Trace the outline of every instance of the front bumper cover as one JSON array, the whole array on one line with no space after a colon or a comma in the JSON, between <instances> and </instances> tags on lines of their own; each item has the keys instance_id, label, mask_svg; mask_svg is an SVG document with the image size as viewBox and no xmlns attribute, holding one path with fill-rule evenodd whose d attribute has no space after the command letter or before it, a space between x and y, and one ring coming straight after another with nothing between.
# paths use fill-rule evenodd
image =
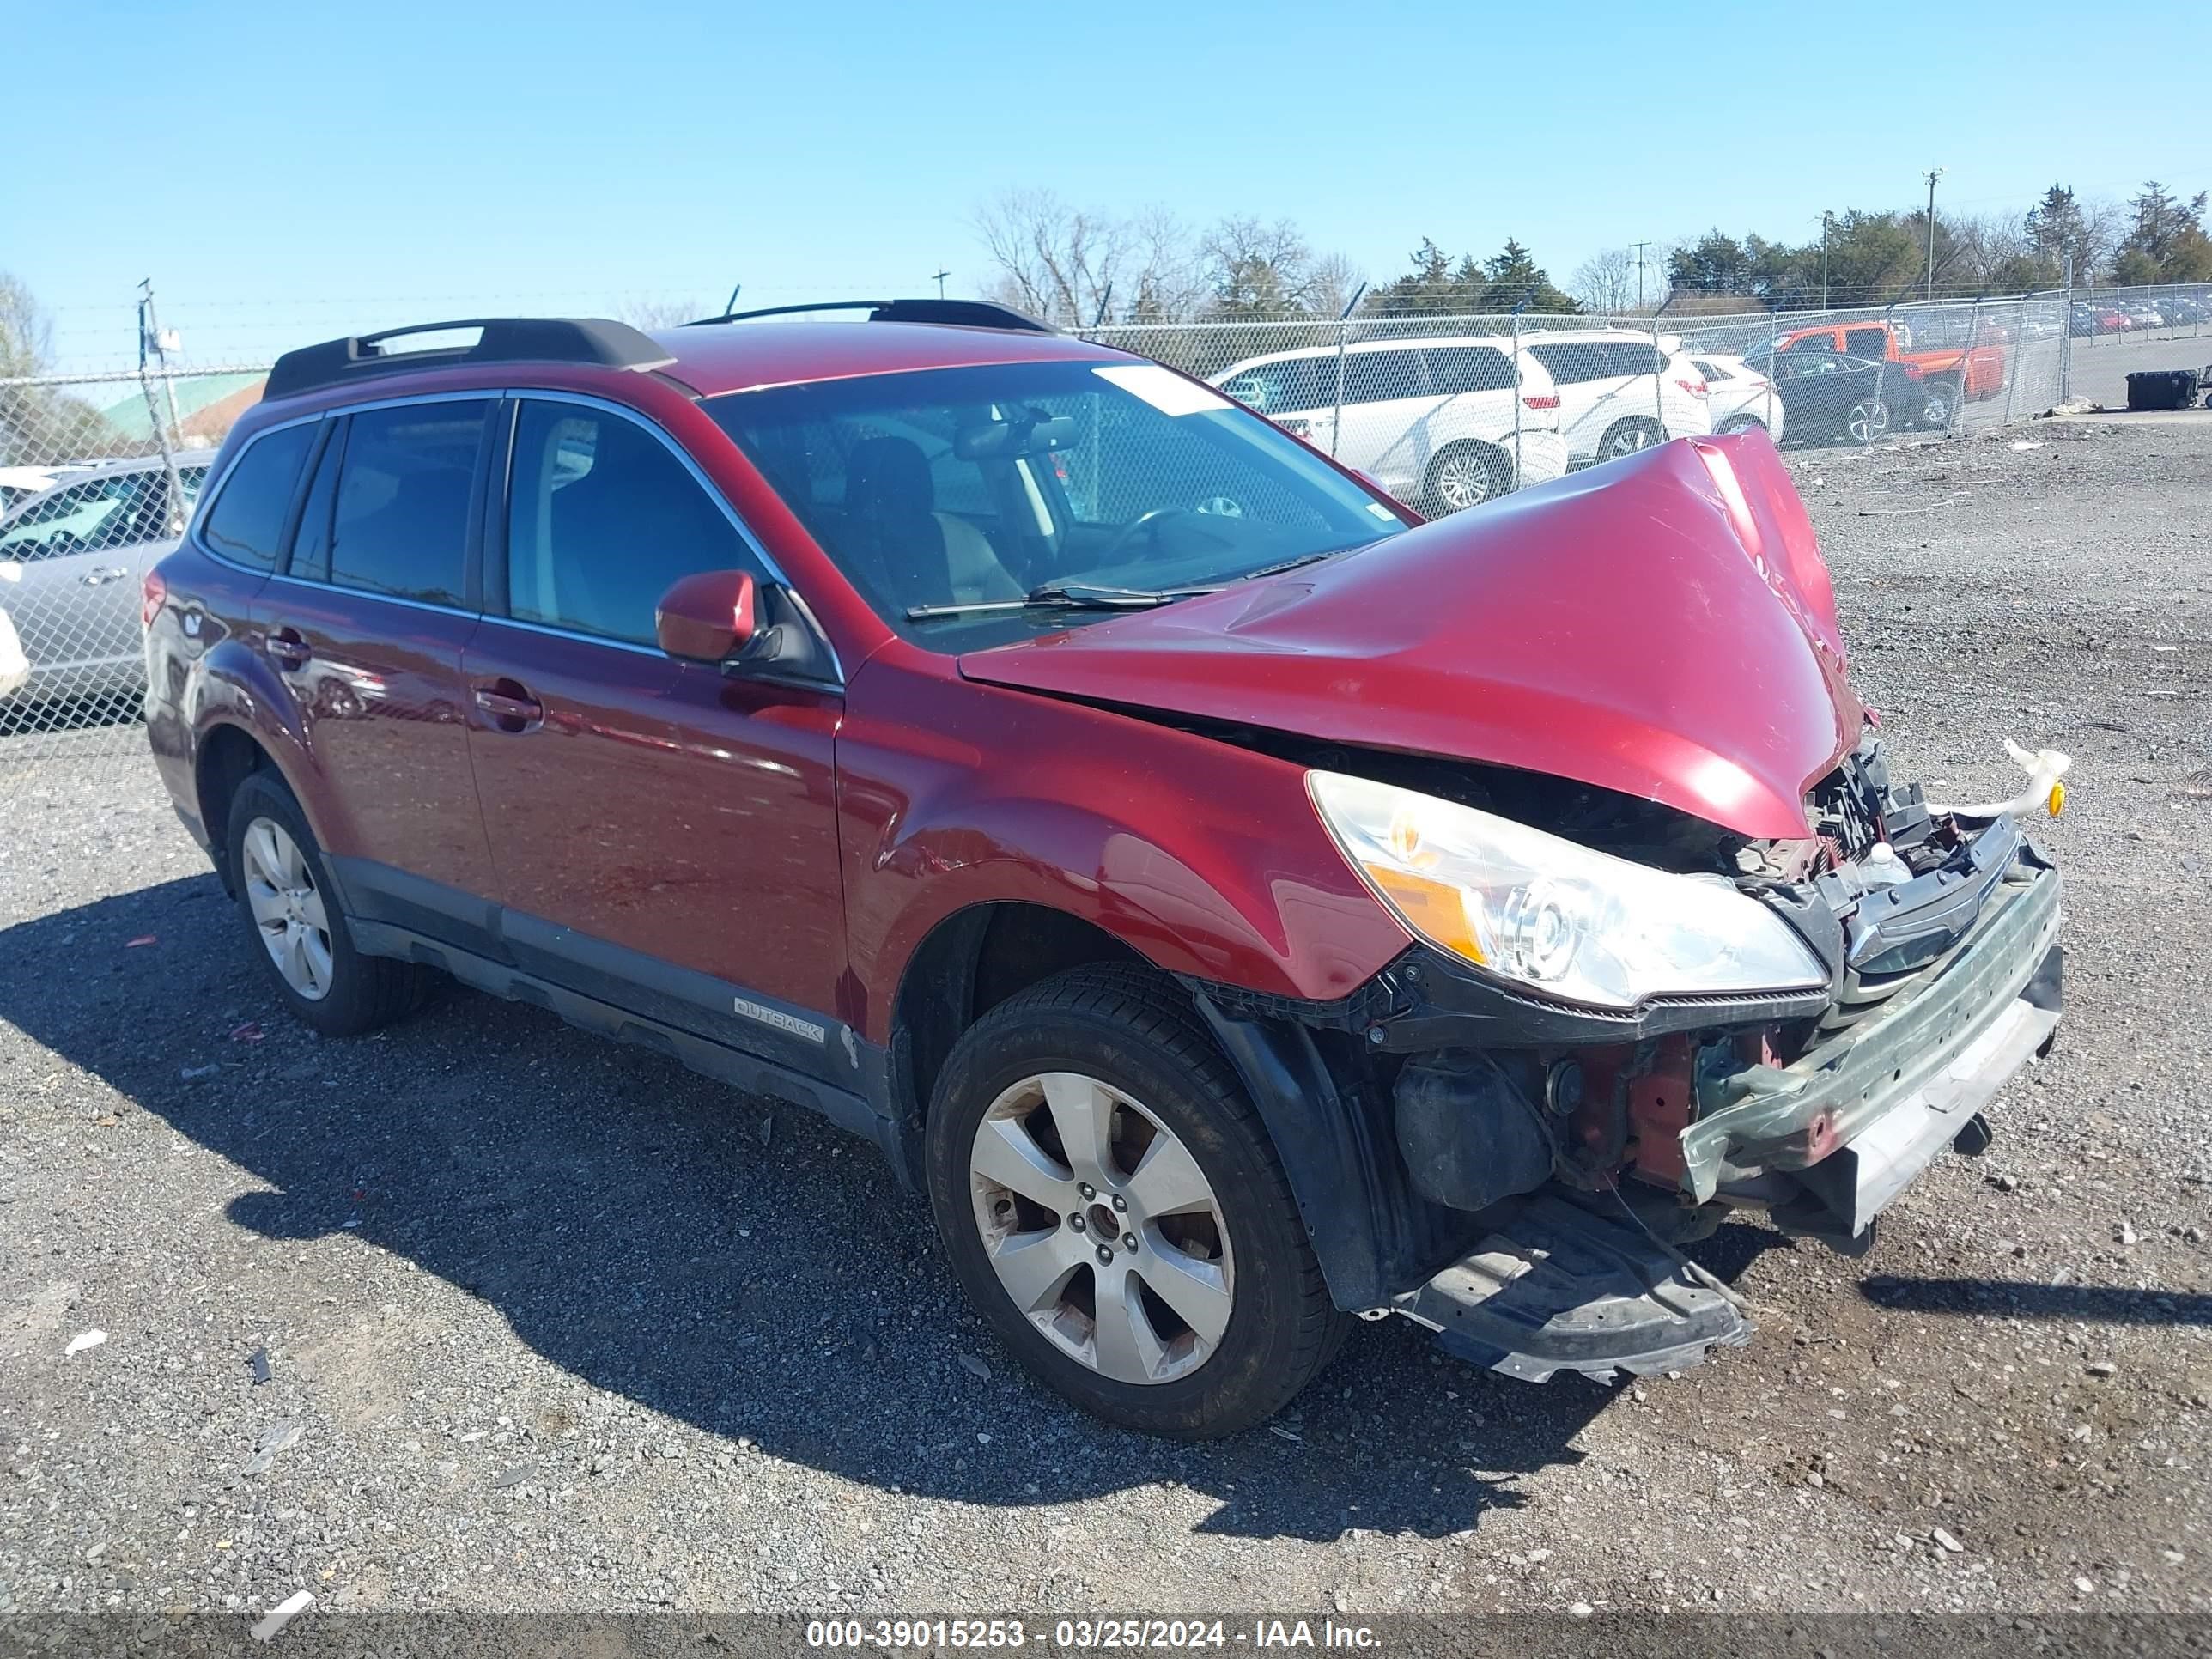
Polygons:
<instances>
[{"instance_id":1,"label":"front bumper cover","mask_svg":"<svg viewBox=\"0 0 2212 1659\"><path fill-rule=\"evenodd\" d=\"M1721 1196L1729 1184L1771 1171L1791 1173L1856 1234L1947 1144L2050 1037L2060 1014L2061 879L2055 869L2023 859L1992 889L1972 931L1883 1009L1821 1041L1788 1066L1755 1066L1700 1083L1698 1113L1680 1135L1683 1192L1700 1204Z\"/></svg>"}]
</instances>

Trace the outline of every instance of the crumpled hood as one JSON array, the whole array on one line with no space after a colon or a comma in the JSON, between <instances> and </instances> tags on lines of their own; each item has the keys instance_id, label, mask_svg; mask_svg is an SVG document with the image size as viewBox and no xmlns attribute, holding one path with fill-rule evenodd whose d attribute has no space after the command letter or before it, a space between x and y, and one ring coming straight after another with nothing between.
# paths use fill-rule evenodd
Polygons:
<instances>
[{"instance_id":1,"label":"crumpled hood","mask_svg":"<svg viewBox=\"0 0 2212 1659\"><path fill-rule=\"evenodd\" d=\"M1831 584L1803 505L1764 434L1678 441L1414 530L1345 558L1151 611L963 656L959 667L970 680L1248 725L1336 742L1476 761L1552 774L1668 805L1751 837L1795 838L1808 834L1802 797L1857 739L1864 711L1849 686Z\"/></svg>"}]
</instances>

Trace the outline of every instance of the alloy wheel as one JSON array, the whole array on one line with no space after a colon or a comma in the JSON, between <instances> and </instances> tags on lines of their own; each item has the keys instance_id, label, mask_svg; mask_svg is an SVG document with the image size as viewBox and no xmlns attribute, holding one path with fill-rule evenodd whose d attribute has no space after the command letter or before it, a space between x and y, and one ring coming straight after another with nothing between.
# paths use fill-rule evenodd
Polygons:
<instances>
[{"instance_id":1,"label":"alloy wheel","mask_svg":"<svg viewBox=\"0 0 2212 1659\"><path fill-rule=\"evenodd\" d=\"M1436 490L1448 512L1457 512L1482 503L1489 498L1492 487L1490 466L1480 455L1468 451L1447 456L1437 469Z\"/></svg>"},{"instance_id":2,"label":"alloy wheel","mask_svg":"<svg viewBox=\"0 0 2212 1659\"><path fill-rule=\"evenodd\" d=\"M1882 436L1889 428L1890 416L1887 405L1880 401L1866 399L1852 404L1846 416L1847 430L1853 440L1862 442L1870 442Z\"/></svg>"},{"instance_id":3,"label":"alloy wheel","mask_svg":"<svg viewBox=\"0 0 2212 1659\"><path fill-rule=\"evenodd\" d=\"M970 1145L969 1182L975 1222L999 1284L1026 1319L1066 1354L1115 1382L1156 1385L1187 1376L1211 1358L1228 1327L1236 1289L1233 1255L1219 1200L1189 1149L1158 1117L1126 1093L1082 1073L1032 1074L1005 1090L985 1112Z\"/></svg>"},{"instance_id":4,"label":"alloy wheel","mask_svg":"<svg viewBox=\"0 0 2212 1659\"><path fill-rule=\"evenodd\" d=\"M330 994L333 975L331 926L323 896L315 883L301 848L282 823L264 816L251 821L243 837L244 866L242 873L246 898L260 939L285 983L303 999L319 1001Z\"/></svg>"},{"instance_id":5,"label":"alloy wheel","mask_svg":"<svg viewBox=\"0 0 2212 1659\"><path fill-rule=\"evenodd\" d=\"M1640 424L1624 428L1613 434L1607 447L1606 459L1618 459L1650 447L1654 441L1654 435L1649 428Z\"/></svg>"}]
</instances>

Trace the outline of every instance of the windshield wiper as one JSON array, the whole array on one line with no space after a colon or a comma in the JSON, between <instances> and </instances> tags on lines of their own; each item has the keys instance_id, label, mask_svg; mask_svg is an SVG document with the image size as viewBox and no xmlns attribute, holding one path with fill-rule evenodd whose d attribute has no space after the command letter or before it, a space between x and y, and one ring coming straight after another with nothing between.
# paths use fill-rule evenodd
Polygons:
<instances>
[{"instance_id":1,"label":"windshield wiper","mask_svg":"<svg viewBox=\"0 0 2212 1659\"><path fill-rule=\"evenodd\" d=\"M903 613L909 621L952 615L1018 611L1034 608L1117 611L1153 608L1199 594L1219 591L1214 586L1189 587L1169 590L1143 590L1076 583L1042 584L1018 600L975 601L911 606Z\"/></svg>"}]
</instances>

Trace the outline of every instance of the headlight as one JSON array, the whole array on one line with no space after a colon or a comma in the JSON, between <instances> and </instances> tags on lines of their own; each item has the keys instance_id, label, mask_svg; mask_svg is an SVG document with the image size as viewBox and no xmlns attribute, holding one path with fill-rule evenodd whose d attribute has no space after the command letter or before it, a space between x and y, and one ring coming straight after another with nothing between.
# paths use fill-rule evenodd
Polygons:
<instances>
[{"instance_id":1,"label":"headlight","mask_svg":"<svg viewBox=\"0 0 2212 1659\"><path fill-rule=\"evenodd\" d=\"M1654 995L1797 991L1825 988L1828 975L1810 949L1779 916L1724 882L1668 873L1595 851L1505 818L1420 793L1345 775L1313 771L1308 786L1321 818L1377 896L1418 936L1498 975L1569 1001L1626 1009Z\"/></svg>"}]
</instances>

